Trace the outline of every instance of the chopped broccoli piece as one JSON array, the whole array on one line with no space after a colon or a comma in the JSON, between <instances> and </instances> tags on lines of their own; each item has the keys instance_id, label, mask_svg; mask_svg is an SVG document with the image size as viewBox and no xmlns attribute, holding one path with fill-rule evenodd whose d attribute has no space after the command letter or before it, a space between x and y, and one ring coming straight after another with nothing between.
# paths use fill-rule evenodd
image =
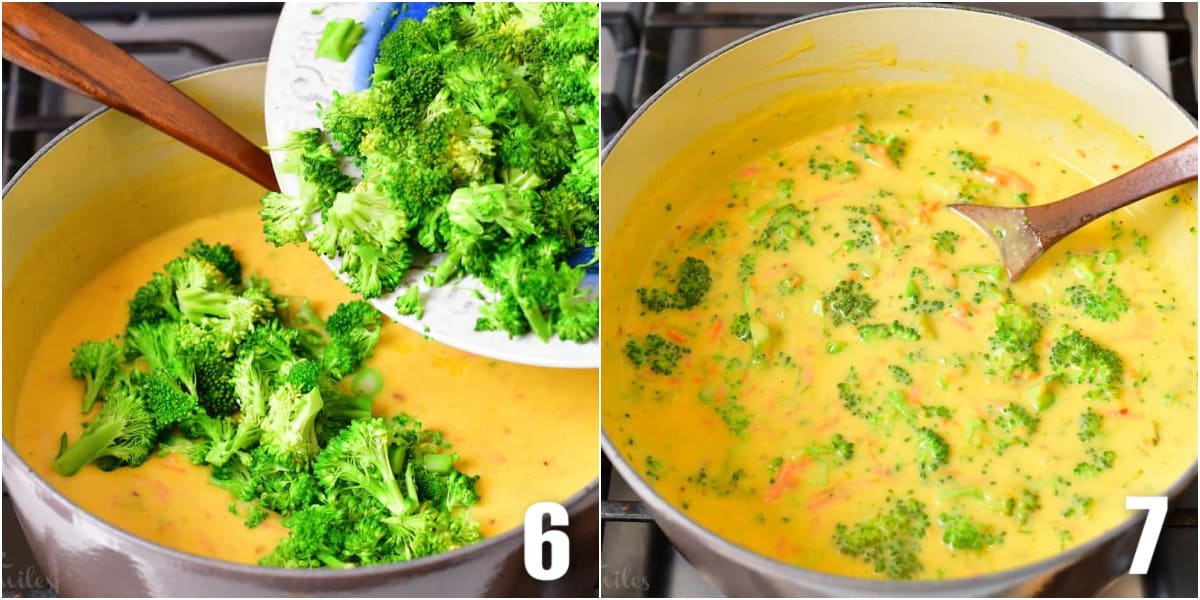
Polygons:
<instances>
[{"instance_id":1,"label":"chopped broccoli piece","mask_svg":"<svg viewBox=\"0 0 1200 600\"><path fill-rule=\"evenodd\" d=\"M936 432L931 429L923 427L916 430L916 462L923 479L947 464L949 456L949 447L945 440Z\"/></svg>"},{"instance_id":2,"label":"chopped broccoli piece","mask_svg":"<svg viewBox=\"0 0 1200 600\"><path fill-rule=\"evenodd\" d=\"M1083 442L1087 442L1093 439L1099 435L1103 419L1102 415L1093 411L1089 406L1079 420L1079 425L1078 438Z\"/></svg>"},{"instance_id":3,"label":"chopped broccoli piece","mask_svg":"<svg viewBox=\"0 0 1200 600\"><path fill-rule=\"evenodd\" d=\"M941 513L937 519L943 530L942 540L953 550L981 550L988 546L996 545L1002 543L1004 539L1004 533L995 533L992 527L978 523L967 516L956 513Z\"/></svg>"},{"instance_id":4,"label":"chopped broccoli piece","mask_svg":"<svg viewBox=\"0 0 1200 600\"><path fill-rule=\"evenodd\" d=\"M82 406L82 414L90 412L96 401L105 391L120 373L124 357L123 351L112 341L95 342L86 341L75 348L70 368L73 377L84 380L85 384Z\"/></svg>"},{"instance_id":5,"label":"chopped broccoli piece","mask_svg":"<svg viewBox=\"0 0 1200 600\"><path fill-rule=\"evenodd\" d=\"M840 523L836 525L833 541L838 551L848 556L860 559L873 567L874 571L890 579L899 580L911 579L923 572L924 567L920 560L921 542L926 533L929 523L924 504L914 499L889 499L890 509L881 512L871 519L850 526Z\"/></svg>"},{"instance_id":6,"label":"chopped broccoli piece","mask_svg":"<svg viewBox=\"0 0 1200 600\"><path fill-rule=\"evenodd\" d=\"M1102 322L1110 322L1115 321L1123 314L1129 312L1130 308L1129 302L1120 288L1110 282L1102 291L1097 291L1081 284L1072 285L1066 289L1071 305L1081 310L1086 315Z\"/></svg>"},{"instance_id":7,"label":"chopped broccoli piece","mask_svg":"<svg viewBox=\"0 0 1200 600\"><path fill-rule=\"evenodd\" d=\"M1115 352L1104 347L1077 331L1064 325L1051 349L1049 361L1054 373L1070 384L1087 384L1095 386L1089 396L1108 397L1123 380L1123 362Z\"/></svg>"},{"instance_id":8,"label":"chopped broccoli piece","mask_svg":"<svg viewBox=\"0 0 1200 600\"><path fill-rule=\"evenodd\" d=\"M844 280L822 298L823 303L835 326L841 325L845 323L854 324L869 318L877 302L864 291L860 282L849 280Z\"/></svg>"},{"instance_id":9,"label":"chopped broccoli piece","mask_svg":"<svg viewBox=\"0 0 1200 600\"><path fill-rule=\"evenodd\" d=\"M688 256L679 266L676 279L676 289L672 291L660 288L639 288L637 291L639 299L646 308L654 312L660 312L670 309L686 310L697 306L711 287L712 277L708 266L701 260Z\"/></svg>"},{"instance_id":10,"label":"chopped broccoli piece","mask_svg":"<svg viewBox=\"0 0 1200 600\"><path fill-rule=\"evenodd\" d=\"M1001 304L995 316L995 332L988 338L989 352L984 356L988 374L997 375L1010 380L1028 373L1036 373L1038 369L1038 355L1033 348L1041 338L1043 326L1033 315L1016 302L1006 301Z\"/></svg>"},{"instance_id":11,"label":"chopped broccoli piece","mask_svg":"<svg viewBox=\"0 0 1200 600\"><path fill-rule=\"evenodd\" d=\"M135 466L145 461L153 448L157 432L153 419L137 389L126 377L112 384L99 412L85 428L82 436L54 460L53 467L61 475L72 476L88 463L99 461L100 468L109 469L122 465Z\"/></svg>"},{"instance_id":12,"label":"chopped broccoli piece","mask_svg":"<svg viewBox=\"0 0 1200 600\"><path fill-rule=\"evenodd\" d=\"M419 287L416 285L410 285L406 290L397 297L395 305L399 314L415 316L418 319L422 318L424 313L424 307L421 300Z\"/></svg>"},{"instance_id":13,"label":"chopped broccoli piece","mask_svg":"<svg viewBox=\"0 0 1200 600\"><path fill-rule=\"evenodd\" d=\"M663 375L670 375L674 373L681 358L692 351L688 348L674 343L656 334L648 334L641 343L634 339L628 340L624 350L626 355L636 368L647 366L652 372Z\"/></svg>"},{"instance_id":14,"label":"chopped broccoli piece","mask_svg":"<svg viewBox=\"0 0 1200 600\"><path fill-rule=\"evenodd\" d=\"M960 239L960 235L955 232L947 230L937 232L931 236L937 248L942 252L949 254L954 254L956 249L955 245Z\"/></svg>"},{"instance_id":15,"label":"chopped broccoli piece","mask_svg":"<svg viewBox=\"0 0 1200 600\"><path fill-rule=\"evenodd\" d=\"M362 24L352 19L347 18L328 22L325 27L316 47L315 56L319 58L324 58L344 63L349 57L365 33L365 29Z\"/></svg>"}]
</instances>

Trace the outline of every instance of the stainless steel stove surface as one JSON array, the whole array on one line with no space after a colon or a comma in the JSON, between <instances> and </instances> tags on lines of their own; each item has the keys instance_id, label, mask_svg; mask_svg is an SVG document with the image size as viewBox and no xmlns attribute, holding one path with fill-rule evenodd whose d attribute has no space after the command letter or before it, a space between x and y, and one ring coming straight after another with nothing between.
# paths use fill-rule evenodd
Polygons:
<instances>
[{"instance_id":1,"label":"stainless steel stove surface","mask_svg":"<svg viewBox=\"0 0 1200 600\"><path fill-rule=\"evenodd\" d=\"M281 3L49 3L55 8L78 20L126 50L163 77L171 79L192 71L225 63L267 57ZM60 132L99 105L5 61L3 65L3 180L5 184L32 155ZM6 492L3 497L3 597L54 597L56 592L35 563Z\"/></svg>"},{"instance_id":2,"label":"stainless steel stove surface","mask_svg":"<svg viewBox=\"0 0 1200 600\"><path fill-rule=\"evenodd\" d=\"M854 4L835 3L604 3L602 10L602 129L606 138L616 132L630 115L668 80L704 56L753 31L795 17ZM961 3L1036 18L1076 33L1112 51L1156 82L1196 116L1196 3L1144 3ZM671 545L651 519L629 487L605 460L602 475L602 543L601 594L610 597L711 597L720 595ZM1163 531L1148 576L1127 576L1110 583L1101 597L1197 597L1197 491L1194 483Z\"/></svg>"}]
</instances>

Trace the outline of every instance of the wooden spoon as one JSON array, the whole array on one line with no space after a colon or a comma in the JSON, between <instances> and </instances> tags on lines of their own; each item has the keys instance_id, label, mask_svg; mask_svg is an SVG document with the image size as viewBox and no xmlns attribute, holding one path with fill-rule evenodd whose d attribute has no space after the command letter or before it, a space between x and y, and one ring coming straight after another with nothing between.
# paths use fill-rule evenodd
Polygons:
<instances>
[{"instance_id":1,"label":"wooden spoon","mask_svg":"<svg viewBox=\"0 0 1200 600\"><path fill-rule=\"evenodd\" d=\"M1010 281L1015 281L1041 256L1053 245L1066 236L1103 215L1151 195L1197 178L1197 137L1193 138L1144 164L1113 179L1083 192L1049 204L1028 207L1010 208L965 204L949 205L950 209L969 220L997 242Z\"/></svg>"},{"instance_id":2,"label":"wooden spoon","mask_svg":"<svg viewBox=\"0 0 1200 600\"><path fill-rule=\"evenodd\" d=\"M85 27L43 4L7 2L3 4L2 25L3 57L25 68L139 120L230 167L271 191L279 190L268 154L211 113L122 50Z\"/></svg>"}]
</instances>

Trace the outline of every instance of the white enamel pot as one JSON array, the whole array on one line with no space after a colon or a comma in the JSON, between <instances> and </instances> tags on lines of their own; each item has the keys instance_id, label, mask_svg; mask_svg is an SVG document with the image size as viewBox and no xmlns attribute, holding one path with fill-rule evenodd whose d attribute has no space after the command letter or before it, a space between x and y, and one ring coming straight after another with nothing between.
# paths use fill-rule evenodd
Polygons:
<instances>
[{"instance_id":1,"label":"white enamel pot","mask_svg":"<svg viewBox=\"0 0 1200 600\"><path fill-rule=\"evenodd\" d=\"M32 351L43 331L70 296L104 266L154 236L202 216L256 203L263 190L234 172L125 115L106 109L90 114L41 150L3 190L3 412L4 416L3 479L20 521L3 527L21 527L46 578L61 596L123 597L134 596L500 596L577 595L592 591L597 575L597 483L593 482L564 503L571 517L572 568L561 583L546 585L527 576L523 564L523 531L519 528L455 551L409 562L344 570L294 570L244 565L190 555L126 533L85 511L50 486L17 453L10 442L15 404ZM263 96L265 61L219 67L180 79L175 85L255 142L264 145ZM67 235L82 230L88 235Z\"/></svg>"},{"instance_id":2,"label":"white enamel pot","mask_svg":"<svg viewBox=\"0 0 1200 600\"><path fill-rule=\"evenodd\" d=\"M602 247L614 248L611 241L629 226L623 221L637 195L683 150L708 133L790 91L827 88L866 77L885 81L941 77L938 64L955 63L988 70L1004 70L1042 77L1100 110L1115 122L1140 135L1157 154L1196 135L1196 122L1155 84L1106 51L1078 37L1036 21L995 12L940 5L891 4L860 7L811 15L754 33L710 55L680 74L644 103L605 148L602 157ZM1042 561L1001 572L965 579L918 582L879 581L838 576L793 566L761 556L716 535L664 500L617 449L606 429L602 445L618 471L646 503L659 526L676 547L717 589L730 596L838 596L921 595L972 596L1091 595L1129 570L1145 513L1133 510L1125 521L1097 538ZM1172 242L1171 259L1180 261L1185 291L1195 295L1195 240ZM602 329L605 358L619 355L616 318ZM1161 493L1175 499L1196 476L1195 462ZM646 257L609 253L604 260L610 267ZM612 313L612 286L602 283L606 320ZM602 274L605 282L622 275L611 271ZM609 386L602 386L603 396L619 393ZM848 57L864 58L847 69ZM883 54L864 51L873 48L887 49ZM923 69L904 67L920 63ZM880 60L884 54L897 60Z\"/></svg>"}]
</instances>

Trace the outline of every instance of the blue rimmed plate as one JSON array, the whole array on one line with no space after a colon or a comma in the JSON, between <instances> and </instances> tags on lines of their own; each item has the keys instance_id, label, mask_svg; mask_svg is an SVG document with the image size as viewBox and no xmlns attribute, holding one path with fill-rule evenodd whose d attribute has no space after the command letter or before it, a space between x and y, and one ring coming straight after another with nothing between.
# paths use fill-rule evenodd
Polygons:
<instances>
[{"instance_id":1,"label":"blue rimmed plate","mask_svg":"<svg viewBox=\"0 0 1200 600\"><path fill-rule=\"evenodd\" d=\"M423 17L435 3L376 3L286 4L281 12L270 50L265 91L266 132L269 146L283 145L291 131L319 126L318 106L329 103L334 92L363 89L368 86L380 40L402 19ZM599 368L599 340L581 344L553 339L545 343L532 334L511 339L503 332L475 332L479 309L490 294L478 280L466 278L440 288L430 288L421 281L428 270L412 269L399 289L419 285L426 314L420 319L398 314L394 307L396 292L371 300L379 310L401 324L444 344L472 353L510 362L557 368ZM363 39L345 63L313 57L326 22L350 17L364 24L365 31ZM296 194L299 183L295 175L279 174L279 182L283 193ZM584 285L594 290L598 288L597 276L590 274ZM337 273L342 259L323 259ZM277 169L284 156L283 152L272 152L272 158Z\"/></svg>"}]
</instances>

